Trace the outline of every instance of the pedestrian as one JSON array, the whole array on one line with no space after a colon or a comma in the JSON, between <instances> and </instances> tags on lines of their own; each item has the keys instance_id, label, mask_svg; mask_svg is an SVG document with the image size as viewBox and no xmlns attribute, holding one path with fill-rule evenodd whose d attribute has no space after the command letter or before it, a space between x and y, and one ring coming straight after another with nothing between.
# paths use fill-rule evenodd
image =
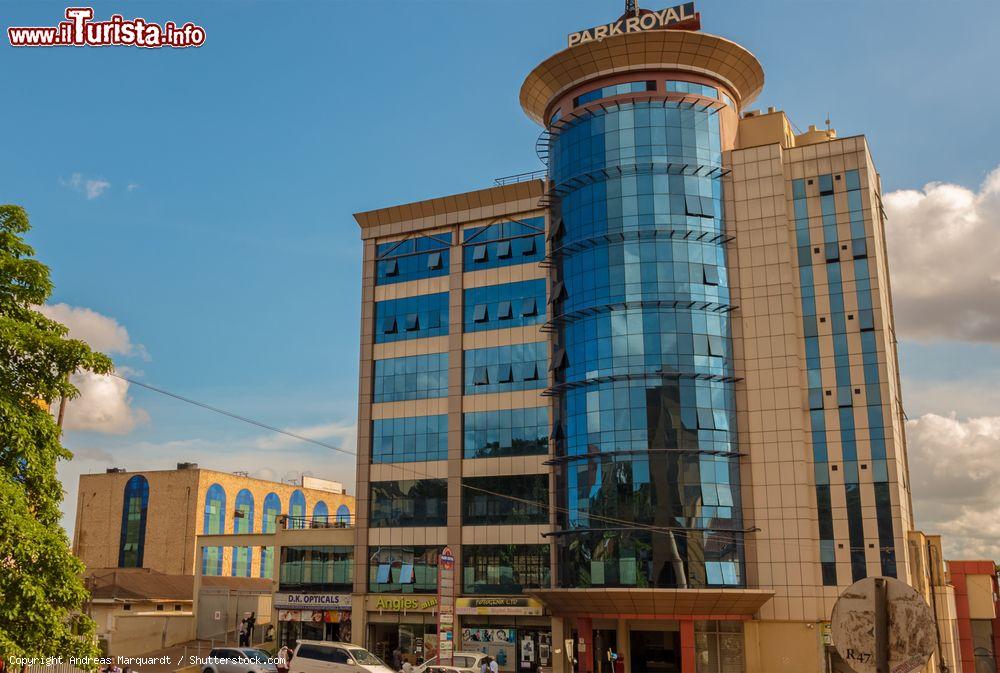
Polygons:
<instances>
[{"instance_id":1,"label":"pedestrian","mask_svg":"<svg viewBox=\"0 0 1000 673\"><path fill-rule=\"evenodd\" d=\"M489 667L490 673L499 673L499 667L497 661L491 657L489 661Z\"/></svg>"},{"instance_id":2,"label":"pedestrian","mask_svg":"<svg viewBox=\"0 0 1000 673\"><path fill-rule=\"evenodd\" d=\"M401 669L402 673L413 673L413 667L408 660L404 661Z\"/></svg>"},{"instance_id":3,"label":"pedestrian","mask_svg":"<svg viewBox=\"0 0 1000 673\"><path fill-rule=\"evenodd\" d=\"M395 671L400 671L402 666L402 654L400 649L401 648L397 647L392 651L393 669Z\"/></svg>"},{"instance_id":4,"label":"pedestrian","mask_svg":"<svg viewBox=\"0 0 1000 673\"><path fill-rule=\"evenodd\" d=\"M481 667L480 669L480 673L490 673L490 657L486 656L482 661Z\"/></svg>"},{"instance_id":5,"label":"pedestrian","mask_svg":"<svg viewBox=\"0 0 1000 673\"><path fill-rule=\"evenodd\" d=\"M243 619L240 624L239 633L239 647L246 647L247 635L247 620Z\"/></svg>"},{"instance_id":6,"label":"pedestrian","mask_svg":"<svg viewBox=\"0 0 1000 673\"><path fill-rule=\"evenodd\" d=\"M283 645L279 650L276 656L277 660L276 667L279 673L287 673L289 666L289 661L291 657L291 650L287 645Z\"/></svg>"},{"instance_id":7,"label":"pedestrian","mask_svg":"<svg viewBox=\"0 0 1000 673\"><path fill-rule=\"evenodd\" d=\"M253 633L256 621L255 612L251 612L249 617L247 620L247 647L252 646L253 640Z\"/></svg>"}]
</instances>

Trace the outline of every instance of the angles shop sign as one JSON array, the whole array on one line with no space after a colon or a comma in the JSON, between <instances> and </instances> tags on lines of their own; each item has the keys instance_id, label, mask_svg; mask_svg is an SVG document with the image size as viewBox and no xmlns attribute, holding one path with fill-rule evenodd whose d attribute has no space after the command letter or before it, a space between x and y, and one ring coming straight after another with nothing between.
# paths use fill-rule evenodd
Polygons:
<instances>
[{"instance_id":1,"label":"angles shop sign","mask_svg":"<svg viewBox=\"0 0 1000 673\"><path fill-rule=\"evenodd\" d=\"M674 28L684 28L697 29L701 26L693 1L683 4L657 11L641 10L636 14L631 16L624 15L614 22L579 31L568 35L568 46L571 47L589 42L600 41L606 38L624 34Z\"/></svg>"}]
</instances>

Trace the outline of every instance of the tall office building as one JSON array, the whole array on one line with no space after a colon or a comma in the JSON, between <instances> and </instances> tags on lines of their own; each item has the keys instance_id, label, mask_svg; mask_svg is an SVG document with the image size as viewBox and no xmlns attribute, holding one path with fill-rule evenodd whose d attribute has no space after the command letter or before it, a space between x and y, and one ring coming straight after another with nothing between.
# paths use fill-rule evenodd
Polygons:
<instances>
[{"instance_id":1,"label":"tall office building","mask_svg":"<svg viewBox=\"0 0 1000 673\"><path fill-rule=\"evenodd\" d=\"M356 574L355 637L380 653L429 658L437 650L437 554L447 545L457 557L455 650L489 650L505 671L569 670L609 672L614 651L631 671L823 671L835 660L826 626L838 593L856 580L873 575L909 577L907 535L912 525L879 180L864 136L838 138L833 130L794 131L783 112L750 108L765 84L762 66L745 47L701 31L691 4L665 10L628 12L616 22L569 36L569 46L534 68L519 92L523 110L543 127L536 150L548 167L546 178L356 214L364 242Z\"/></svg>"}]
</instances>

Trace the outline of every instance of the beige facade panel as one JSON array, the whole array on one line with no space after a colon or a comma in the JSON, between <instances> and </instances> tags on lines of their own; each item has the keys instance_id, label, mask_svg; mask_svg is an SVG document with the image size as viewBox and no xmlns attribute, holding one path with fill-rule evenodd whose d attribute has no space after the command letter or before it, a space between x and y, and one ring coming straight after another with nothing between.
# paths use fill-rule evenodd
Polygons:
<instances>
[{"instance_id":1,"label":"beige facade panel","mask_svg":"<svg viewBox=\"0 0 1000 673\"><path fill-rule=\"evenodd\" d=\"M415 527L411 528L404 527L400 528L368 528L368 546L442 546L449 544L447 527ZM359 563L356 567L360 569L364 564Z\"/></svg>"},{"instance_id":2,"label":"beige facade panel","mask_svg":"<svg viewBox=\"0 0 1000 673\"><path fill-rule=\"evenodd\" d=\"M544 464L549 459L548 455L534 455L532 456L521 456L466 459L462 461L462 476L467 477L496 476L509 476L547 473L550 467Z\"/></svg>"},{"instance_id":3,"label":"beige facade panel","mask_svg":"<svg viewBox=\"0 0 1000 673\"><path fill-rule=\"evenodd\" d=\"M465 350L527 343L546 342L548 338L547 334L541 331L540 325L530 325L503 329L494 329L463 333L463 346Z\"/></svg>"},{"instance_id":4,"label":"beige facade panel","mask_svg":"<svg viewBox=\"0 0 1000 673\"><path fill-rule=\"evenodd\" d=\"M446 414L448 410L448 398L432 398L428 399L378 403L372 403L371 414L372 420Z\"/></svg>"},{"instance_id":5,"label":"beige facade panel","mask_svg":"<svg viewBox=\"0 0 1000 673\"><path fill-rule=\"evenodd\" d=\"M543 535L549 531L548 525L500 525L496 526L463 526L461 541L463 545L525 544L550 544L551 540Z\"/></svg>"}]
</instances>

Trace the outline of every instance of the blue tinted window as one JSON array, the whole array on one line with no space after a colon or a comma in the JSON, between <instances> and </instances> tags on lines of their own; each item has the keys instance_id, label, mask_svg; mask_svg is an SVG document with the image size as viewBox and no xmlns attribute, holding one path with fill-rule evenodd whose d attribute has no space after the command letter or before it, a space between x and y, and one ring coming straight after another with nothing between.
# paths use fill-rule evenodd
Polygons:
<instances>
[{"instance_id":1,"label":"blue tinted window","mask_svg":"<svg viewBox=\"0 0 1000 673\"><path fill-rule=\"evenodd\" d=\"M447 459L447 415L437 415L402 418L373 420L372 464L383 463L409 462Z\"/></svg>"},{"instance_id":2,"label":"blue tinted window","mask_svg":"<svg viewBox=\"0 0 1000 673\"><path fill-rule=\"evenodd\" d=\"M548 409L543 407L464 413L464 458L473 458L546 454L548 450L549 426Z\"/></svg>"},{"instance_id":3,"label":"blue tinted window","mask_svg":"<svg viewBox=\"0 0 1000 673\"><path fill-rule=\"evenodd\" d=\"M354 548L350 546L282 546L279 583L279 591L302 591L340 593L351 591L354 577Z\"/></svg>"},{"instance_id":4,"label":"blue tinted window","mask_svg":"<svg viewBox=\"0 0 1000 673\"><path fill-rule=\"evenodd\" d=\"M267 495L264 500L261 527L262 533L272 533L276 531L277 525L277 518L281 513L281 504L279 496L272 492ZM261 548L260 578L273 578L274 548L270 546Z\"/></svg>"},{"instance_id":5,"label":"blue tinted window","mask_svg":"<svg viewBox=\"0 0 1000 673\"><path fill-rule=\"evenodd\" d=\"M443 335L448 333L448 302L449 294L445 292L376 302L375 342L380 343Z\"/></svg>"},{"instance_id":6,"label":"blue tinted window","mask_svg":"<svg viewBox=\"0 0 1000 673\"><path fill-rule=\"evenodd\" d=\"M373 398L375 403L445 397L448 391L448 353L436 353L433 354L410 356L375 361L375 372Z\"/></svg>"},{"instance_id":7,"label":"blue tinted window","mask_svg":"<svg viewBox=\"0 0 1000 673\"><path fill-rule=\"evenodd\" d=\"M451 239L451 234L447 232L428 236L412 238L402 241L380 244L377 248L377 273L376 284L381 285L449 274L449 258Z\"/></svg>"},{"instance_id":8,"label":"blue tinted window","mask_svg":"<svg viewBox=\"0 0 1000 673\"><path fill-rule=\"evenodd\" d=\"M536 217L517 221L504 221L490 225L465 229L463 233L463 270L468 272L483 269L500 267L517 264L541 262L545 255L544 218Z\"/></svg>"},{"instance_id":9,"label":"blue tinted window","mask_svg":"<svg viewBox=\"0 0 1000 673\"><path fill-rule=\"evenodd\" d=\"M666 91L670 92L689 93L712 98L719 98L719 93L717 88L697 83L684 81L669 80L665 82L666 86Z\"/></svg>"},{"instance_id":10,"label":"blue tinted window","mask_svg":"<svg viewBox=\"0 0 1000 673\"><path fill-rule=\"evenodd\" d=\"M655 81L636 81L607 86L584 93L574 99L573 103L573 107L577 107L601 99L624 94L651 91L655 91L656 87Z\"/></svg>"},{"instance_id":11,"label":"blue tinted window","mask_svg":"<svg viewBox=\"0 0 1000 673\"><path fill-rule=\"evenodd\" d=\"M385 527L441 526L447 525L447 479L425 479L417 480L374 482L370 484L371 504L370 526L374 528Z\"/></svg>"},{"instance_id":12,"label":"blue tinted window","mask_svg":"<svg viewBox=\"0 0 1000 673\"><path fill-rule=\"evenodd\" d=\"M548 344L544 342L530 343L469 350L465 351L465 394L489 393L544 388L547 383L547 352Z\"/></svg>"},{"instance_id":13,"label":"blue tinted window","mask_svg":"<svg viewBox=\"0 0 1000 673\"><path fill-rule=\"evenodd\" d=\"M462 545L462 591L466 594L521 594L526 589L551 587L550 574L550 556L549 545Z\"/></svg>"},{"instance_id":14,"label":"blue tinted window","mask_svg":"<svg viewBox=\"0 0 1000 673\"><path fill-rule=\"evenodd\" d=\"M206 492L203 520L203 534L213 535L225 533L226 494L223 488L218 484L212 484ZM222 561L223 547L207 547L203 549L202 575L222 576Z\"/></svg>"},{"instance_id":15,"label":"blue tinted window","mask_svg":"<svg viewBox=\"0 0 1000 673\"><path fill-rule=\"evenodd\" d=\"M381 546L369 548L369 591L380 593L433 593L437 591L439 548L419 546L396 547Z\"/></svg>"},{"instance_id":16,"label":"blue tinted window","mask_svg":"<svg viewBox=\"0 0 1000 673\"><path fill-rule=\"evenodd\" d=\"M289 518L288 527L294 529L302 529L306 527L306 502L305 497L301 490L295 489L290 497L289 506Z\"/></svg>"},{"instance_id":17,"label":"blue tinted window","mask_svg":"<svg viewBox=\"0 0 1000 673\"><path fill-rule=\"evenodd\" d=\"M465 477L462 481L462 524L470 525L548 524L549 478L547 474L476 477Z\"/></svg>"},{"instance_id":18,"label":"blue tinted window","mask_svg":"<svg viewBox=\"0 0 1000 673\"><path fill-rule=\"evenodd\" d=\"M129 479L125 486L121 522L121 529L118 567L127 567L138 568L143 567L143 561L149 493L148 481L141 475L135 475Z\"/></svg>"},{"instance_id":19,"label":"blue tinted window","mask_svg":"<svg viewBox=\"0 0 1000 673\"><path fill-rule=\"evenodd\" d=\"M538 279L505 284L471 288L465 290L464 299L465 308L464 325L465 332L514 327L541 323L545 321L545 279Z\"/></svg>"},{"instance_id":20,"label":"blue tinted window","mask_svg":"<svg viewBox=\"0 0 1000 673\"><path fill-rule=\"evenodd\" d=\"M235 502L235 511L240 514L234 517L233 534L239 534L254 533L254 497L248 489L241 489L237 494ZM250 577L251 567L252 551L251 547L234 547L232 551L232 577Z\"/></svg>"}]
</instances>

